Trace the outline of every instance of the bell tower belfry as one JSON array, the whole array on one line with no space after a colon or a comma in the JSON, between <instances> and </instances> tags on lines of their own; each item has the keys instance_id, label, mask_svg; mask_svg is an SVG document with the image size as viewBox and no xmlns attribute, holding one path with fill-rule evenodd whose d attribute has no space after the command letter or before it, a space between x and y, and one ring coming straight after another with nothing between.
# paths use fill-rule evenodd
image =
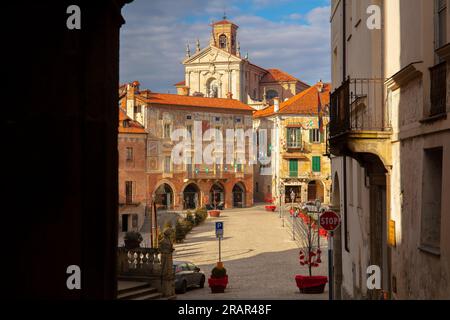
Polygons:
<instances>
[{"instance_id":1,"label":"bell tower belfry","mask_svg":"<svg viewBox=\"0 0 450 320\"><path fill-rule=\"evenodd\" d=\"M231 22L226 19L224 15L223 20L216 22L212 23L212 35L211 44L234 55L238 54L237 53L237 38L236 38L238 26Z\"/></svg>"}]
</instances>

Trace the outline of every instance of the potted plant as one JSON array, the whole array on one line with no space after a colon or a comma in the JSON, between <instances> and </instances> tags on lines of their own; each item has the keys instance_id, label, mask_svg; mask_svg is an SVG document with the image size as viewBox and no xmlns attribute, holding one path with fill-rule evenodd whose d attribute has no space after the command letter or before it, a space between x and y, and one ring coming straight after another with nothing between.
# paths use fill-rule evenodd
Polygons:
<instances>
[{"instance_id":1,"label":"potted plant","mask_svg":"<svg viewBox=\"0 0 450 320\"><path fill-rule=\"evenodd\" d=\"M216 266L212 269L211 276L208 280L208 283L212 293L224 293L225 288L227 287L228 281L228 276L222 262L218 262Z\"/></svg>"},{"instance_id":2,"label":"potted plant","mask_svg":"<svg viewBox=\"0 0 450 320\"><path fill-rule=\"evenodd\" d=\"M266 205L265 207L266 211L270 211L273 212L275 211L277 207L274 205Z\"/></svg>"},{"instance_id":3,"label":"potted plant","mask_svg":"<svg viewBox=\"0 0 450 320\"><path fill-rule=\"evenodd\" d=\"M221 211L219 210L212 210L208 211L208 212L211 218L212 217L220 217L220 215Z\"/></svg>"},{"instance_id":4,"label":"potted plant","mask_svg":"<svg viewBox=\"0 0 450 320\"><path fill-rule=\"evenodd\" d=\"M301 248L299 254L299 261L301 266L308 266L309 276L300 275L296 275L295 279L297 286L300 290L301 293L314 294L323 293L325 286L328 281L328 277L324 276L312 276L312 269L318 267L322 261L321 259L320 236L320 232L314 219L305 212L301 214L302 219L300 219L299 224L300 228L299 229L301 234L300 239Z\"/></svg>"},{"instance_id":5,"label":"potted plant","mask_svg":"<svg viewBox=\"0 0 450 320\"><path fill-rule=\"evenodd\" d=\"M125 247L128 249L134 249L140 247L140 243L143 241L143 237L142 236L139 232L135 231L129 231L125 234L124 239Z\"/></svg>"}]
</instances>

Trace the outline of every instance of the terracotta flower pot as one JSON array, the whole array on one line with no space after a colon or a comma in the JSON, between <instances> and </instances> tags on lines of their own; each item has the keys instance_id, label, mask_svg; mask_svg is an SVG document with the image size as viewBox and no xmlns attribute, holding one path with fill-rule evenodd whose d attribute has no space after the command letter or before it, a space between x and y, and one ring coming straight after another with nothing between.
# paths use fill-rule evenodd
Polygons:
<instances>
[{"instance_id":1,"label":"terracotta flower pot","mask_svg":"<svg viewBox=\"0 0 450 320\"><path fill-rule=\"evenodd\" d=\"M208 211L208 212L211 218L212 217L220 217L220 210L212 210Z\"/></svg>"},{"instance_id":2,"label":"terracotta flower pot","mask_svg":"<svg viewBox=\"0 0 450 320\"><path fill-rule=\"evenodd\" d=\"M325 286L329 279L325 276L307 276L297 275L295 278L297 285L298 289L299 288L301 293L310 294L319 294L324 292L324 290Z\"/></svg>"},{"instance_id":3,"label":"terracotta flower pot","mask_svg":"<svg viewBox=\"0 0 450 320\"><path fill-rule=\"evenodd\" d=\"M267 205L269 206L265 206L266 211L269 211L274 212L276 210L276 206L272 205Z\"/></svg>"},{"instance_id":4,"label":"terracotta flower pot","mask_svg":"<svg viewBox=\"0 0 450 320\"><path fill-rule=\"evenodd\" d=\"M227 287L228 281L228 277L227 275L221 278L210 278L208 279L208 283L212 293L224 293L225 288Z\"/></svg>"}]
</instances>

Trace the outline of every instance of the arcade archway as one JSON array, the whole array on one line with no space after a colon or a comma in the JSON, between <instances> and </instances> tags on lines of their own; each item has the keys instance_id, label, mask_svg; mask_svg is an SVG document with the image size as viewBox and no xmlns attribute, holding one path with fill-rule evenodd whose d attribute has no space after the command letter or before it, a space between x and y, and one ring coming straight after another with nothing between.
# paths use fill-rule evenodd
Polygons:
<instances>
[{"instance_id":1,"label":"arcade archway","mask_svg":"<svg viewBox=\"0 0 450 320\"><path fill-rule=\"evenodd\" d=\"M245 187L242 183L239 183L235 184L232 191L233 195L233 207L236 208L241 208L245 207Z\"/></svg>"},{"instance_id":2,"label":"arcade archway","mask_svg":"<svg viewBox=\"0 0 450 320\"><path fill-rule=\"evenodd\" d=\"M214 183L210 190L209 203L209 205L213 208L220 207L224 207L225 199L225 191L224 187L220 184L218 183Z\"/></svg>"},{"instance_id":3,"label":"arcade archway","mask_svg":"<svg viewBox=\"0 0 450 320\"><path fill-rule=\"evenodd\" d=\"M157 209L167 210L169 209L173 209L174 203L174 194L172 189L170 185L166 183L162 184L156 189L155 194L155 201Z\"/></svg>"},{"instance_id":4,"label":"arcade archway","mask_svg":"<svg viewBox=\"0 0 450 320\"><path fill-rule=\"evenodd\" d=\"M201 204L200 201L200 190L199 188L196 184L192 183L188 185L184 188L183 195L183 209L187 210L188 209L194 209L199 208Z\"/></svg>"}]
</instances>

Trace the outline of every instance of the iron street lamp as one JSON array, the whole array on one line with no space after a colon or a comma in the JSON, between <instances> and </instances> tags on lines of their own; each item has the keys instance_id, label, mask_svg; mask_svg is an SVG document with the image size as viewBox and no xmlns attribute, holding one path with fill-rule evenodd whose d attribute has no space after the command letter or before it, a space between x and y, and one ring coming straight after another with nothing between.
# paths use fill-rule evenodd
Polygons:
<instances>
[{"instance_id":1,"label":"iron street lamp","mask_svg":"<svg viewBox=\"0 0 450 320\"><path fill-rule=\"evenodd\" d=\"M292 222L292 236L293 240L295 240L294 225L295 221L294 210L294 202L296 195L292 188L291 191L290 196L292 204L291 206Z\"/></svg>"}]
</instances>

